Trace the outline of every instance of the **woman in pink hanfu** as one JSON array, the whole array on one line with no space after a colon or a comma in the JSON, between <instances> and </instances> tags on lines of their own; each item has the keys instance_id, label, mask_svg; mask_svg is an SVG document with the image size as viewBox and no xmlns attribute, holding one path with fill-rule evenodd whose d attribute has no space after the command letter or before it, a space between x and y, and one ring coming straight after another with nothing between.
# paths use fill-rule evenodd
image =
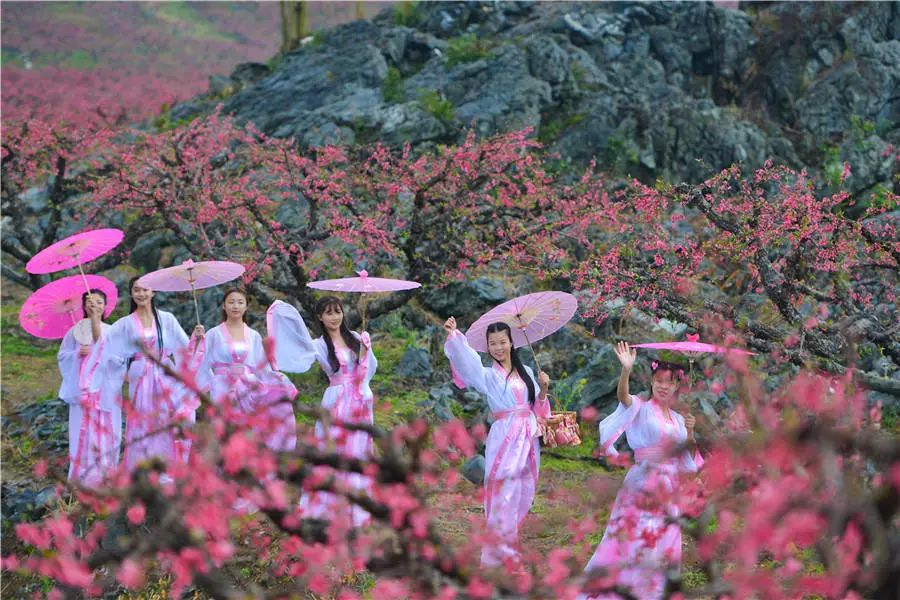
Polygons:
<instances>
[{"instance_id":1,"label":"woman in pink hanfu","mask_svg":"<svg viewBox=\"0 0 900 600\"><path fill-rule=\"evenodd\" d=\"M667 570L680 568L682 548L682 534L680 526L673 520L680 514L679 507L669 500L675 495L680 476L697 471L704 464L700 454L676 449L693 438L694 417L689 414L684 417L670 408L676 399L683 370L675 364L654 361L651 365L651 392L649 400L629 393L629 378L637 353L622 341L615 349L622 368L617 388L618 408L599 425L601 447L608 456L618 456L614 443L624 433L634 453L634 465L629 469L615 501L605 533L585 571L603 567L616 574L616 585L631 591L632 595L643 600L662 599ZM614 593L595 596L581 595L580 598L619 598Z\"/></svg>"},{"instance_id":2,"label":"woman in pink hanfu","mask_svg":"<svg viewBox=\"0 0 900 600\"><path fill-rule=\"evenodd\" d=\"M297 390L283 374L273 370L268 361L260 334L246 325L247 293L238 287L226 290L223 300L223 322L207 332L204 339L205 352L197 376L197 384L204 391L208 390L213 403L224 412L229 422L245 425L257 432L265 445L274 451L288 451L296 448L296 423L291 401L297 396Z\"/></svg>"},{"instance_id":3,"label":"woman in pink hanfu","mask_svg":"<svg viewBox=\"0 0 900 600\"><path fill-rule=\"evenodd\" d=\"M324 394L321 406L330 411L334 422L374 424L374 398L369 384L378 367L368 333L351 332L344 322L344 314L340 301L334 296L326 296L318 301L314 313L323 336L313 339L301 316L293 306L276 300L267 311L268 333L275 343L275 368L284 371L300 373L307 371L316 360L329 379L330 384ZM344 510L354 528L364 525L370 521L370 513L355 505L349 506L333 494L326 492L303 493L299 506L304 517L332 519ZM322 448L332 444L341 455L365 460L373 454L372 436L363 431L349 431L334 424L326 430L320 421L315 424L315 434ZM336 477L337 482L347 488L370 492L372 482L364 475L352 473L339 473ZM316 470L324 478L328 471L327 466Z\"/></svg>"},{"instance_id":4,"label":"woman in pink hanfu","mask_svg":"<svg viewBox=\"0 0 900 600\"><path fill-rule=\"evenodd\" d=\"M520 562L517 548L519 527L531 508L536 491L540 462L540 450L537 418L550 418L550 408L547 396L550 380L542 371L536 381L531 370L522 363L513 347L511 331L507 324L500 322L489 325L486 331L488 351L493 361L492 367L484 367L478 353L468 345L466 338L457 328L455 318L451 317L443 324L448 335L444 349L453 370L454 380L459 387L471 387L485 395L494 417L486 442L485 500L484 505L487 525L491 538L482 549L481 562L483 568Z\"/></svg>"},{"instance_id":5,"label":"woman in pink hanfu","mask_svg":"<svg viewBox=\"0 0 900 600\"><path fill-rule=\"evenodd\" d=\"M97 394L91 395L85 387L87 358L93 347L111 326L102 321L107 296L100 290L94 289L81 295L84 315L89 319L93 343L89 345L82 345L75 339L75 327L71 328L64 337L57 355L62 381L58 396L69 405L69 456L70 462L68 479L90 486L97 486L116 467L121 439L121 410L117 407L111 410L100 410Z\"/></svg>"},{"instance_id":6,"label":"woman in pink hanfu","mask_svg":"<svg viewBox=\"0 0 900 600\"><path fill-rule=\"evenodd\" d=\"M134 277L129 284L131 303L130 313L112 325L92 353L89 389L93 393L99 392L100 409L109 410L122 406L121 387L127 375L129 385L129 400L126 406L126 423L124 461L126 469L131 470L141 461L156 457L168 462L176 460L187 461L190 441L179 438L174 425L194 422L198 399L180 383L165 375L164 370L144 354L149 352L179 371L185 362L202 358L193 354L203 334L203 327L198 324L190 340L172 313L156 309L154 301L154 292L137 284Z\"/></svg>"}]
</instances>

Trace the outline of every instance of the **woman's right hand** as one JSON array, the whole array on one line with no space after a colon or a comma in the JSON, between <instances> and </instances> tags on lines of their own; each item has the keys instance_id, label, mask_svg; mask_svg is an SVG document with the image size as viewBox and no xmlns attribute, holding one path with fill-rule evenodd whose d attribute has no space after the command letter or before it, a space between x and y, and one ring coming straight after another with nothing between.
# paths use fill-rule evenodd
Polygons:
<instances>
[{"instance_id":1,"label":"woman's right hand","mask_svg":"<svg viewBox=\"0 0 900 600\"><path fill-rule=\"evenodd\" d=\"M696 418L688 412L684 417L685 429L686 427L688 438L689 440L694 441L694 430L696 422Z\"/></svg>"},{"instance_id":2,"label":"woman's right hand","mask_svg":"<svg viewBox=\"0 0 900 600\"><path fill-rule=\"evenodd\" d=\"M79 356L86 356L90 354L91 352L91 346L89 345L80 345L79 352Z\"/></svg>"},{"instance_id":3,"label":"woman's right hand","mask_svg":"<svg viewBox=\"0 0 900 600\"><path fill-rule=\"evenodd\" d=\"M616 344L615 353L624 370L631 371L636 360L636 349L631 348L627 342L621 341Z\"/></svg>"},{"instance_id":4,"label":"woman's right hand","mask_svg":"<svg viewBox=\"0 0 900 600\"><path fill-rule=\"evenodd\" d=\"M103 308L99 301L95 300L98 297L94 294L90 294L87 299L85 313L85 317L92 320L99 320L102 318Z\"/></svg>"},{"instance_id":5,"label":"woman's right hand","mask_svg":"<svg viewBox=\"0 0 900 600\"><path fill-rule=\"evenodd\" d=\"M445 322L443 326L448 336L452 334L457 330L457 326L456 322L455 317L451 316Z\"/></svg>"}]
</instances>

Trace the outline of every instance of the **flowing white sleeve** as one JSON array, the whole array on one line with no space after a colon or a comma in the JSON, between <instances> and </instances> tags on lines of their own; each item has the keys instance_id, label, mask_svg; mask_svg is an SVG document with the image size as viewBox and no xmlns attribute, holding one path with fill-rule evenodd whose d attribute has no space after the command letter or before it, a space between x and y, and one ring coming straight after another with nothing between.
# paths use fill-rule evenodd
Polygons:
<instances>
[{"instance_id":1,"label":"flowing white sleeve","mask_svg":"<svg viewBox=\"0 0 900 600\"><path fill-rule=\"evenodd\" d=\"M447 339L444 346L444 351L450 363L454 378L457 384L461 383L466 387L471 387L484 394L488 394L487 370L482 364L481 359L477 352L468 345L466 338L459 330L455 330Z\"/></svg>"},{"instance_id":2,"label":"flowing white sleeve","mask_svg":"<svg viewBox=\"0 0 900 600\"><path fill-rule=\"evenodd\" d=\"M680 463L681 470L687 472L697 472L702 468L704 461L699 451L689 452L690 451L685 451L682 456Z\"/></svg>"},{"instance_id":3,"label":"flowing white sleeve","mask_svg":"<svg viewBox=\"0 0 900 600\"><path fill-rule=\"evenodd\" d=\"M255 371L260 380L269 386L277 386L281 389L285 390L285 394L293 398L297 393L296 388L286 375L272 368L268 360L262 338L256 331L250 329L250 352L248 358L248 363Z\"/></svg>"},{"instance_id":4,"label":"flowing white sleeve","mask_svg":"<svg viewBox=\"0 0 900 600\"><path fill-rule=\"evenodd\" d=\"M164 354L171 354L174 358L175 371L181 372L184 368L191 373L195 373L205 357L205 343L201 342L194 336L189 337L173 314L163 311L159 311L164 338Z\"/></svg>"},{"instance_id":5,"label":"flowing white sleeve","mask_svg":"<svg viewBox=\"0 0 900 600\"><path fill-rule=\"evenodd\" d=\"M112 410L118 405L121 395L121 388L127 374L127 361L137 350L131 335L130 315L118 320L104 332L100 341L95 343L86 363L82 369L82 379L81 386L92 393L100 392L100 406L105 410Z\"/></svg>"},{"instance_id":6,"label":"flowing white sleeve","mask_svg":"<svg viewBox=\"0 0 900 600\"><path fill-rule=\"evenodd\" d=\"M81 361L79 356L80 344L74 339L74 326L65 335L62 341L57 355L58 365L62 380L58 395L62 399L68 403L77 402L78 398L79 380Z\"/></svg>"},{"instance_id":7,"label":"flowing white sleeve","mask_svg":"<svg viewBox=\"0 0 900 600\"><path fill-rule=\"evenodd\" d=\"M369 385L377 370L377 361L371 343L371 339L368 333L364 331L362 334L353 334L361 342L361 352L365 353L364 363L361 360L361 366L364 370L362 380L362 385Z\"/></svg>"},{"instance_id":8,"label":"flowing white sleeve","mask_svg":"<svg viewBox=\"0 0 900 600\"><path fill-rule=\"evenodd\" d=\"M173 354L177 358L181 350L187 348L190 344L190 339L175 317L171 313L163 311L159 311L159 315L164 337L164 352Z\"/></svg>"},{"instance_id":9,"label":"flowing white sleeve","mask_svg":"<svg viewBox=\"0 0 900 600\"><path fill-rule=\"evenodd\" d=\"M317 358L318 353L315 343L298 311L292 306L277 299L267 310L267 325L268 335L274 342L275 369L289 372L302 373L308 371Z\"/></svg>"},{"instance_id":10,"label":"flowing white sleeve","mask_svg":"<svg viewBox=\"0 0 900 600\"><path fill-rule=\"evenodd\" d=\"M217 342L216 337L215 328L206 332L202 344L198 350L198 353L202 353L196 373L196 382L198 389L205 393L209 393L211 387L213 374L212 371L212 350Z\"/></svg>"},{"instance_id":11,"label":"flowing white sleeve","mask_svg":"<svg viewBox=\"0 0 900 600\"><path fill-rule=\"evenodd\" d=\"M639 411L643 401L639 396L631 395L631 405L627 407L620 402L614 412L600 422L599 428L600 445L605 455L612 456L617 456L618 452L615 448L615 443L635 419Z\"/></svg>"}]
</instances>

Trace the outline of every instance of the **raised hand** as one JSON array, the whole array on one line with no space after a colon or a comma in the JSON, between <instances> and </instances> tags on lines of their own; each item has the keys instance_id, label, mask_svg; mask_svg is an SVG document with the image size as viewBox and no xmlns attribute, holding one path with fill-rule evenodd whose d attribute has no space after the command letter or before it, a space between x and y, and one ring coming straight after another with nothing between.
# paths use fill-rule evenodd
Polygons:
<instances>
[{"instance_id":1,"label":"raised hand","mask_svg":"<svg viewBox=\"0 0 900 600\"><path fill-rule=\"evenodd\" d=\"M457 330L457 326L456 322L455 317L451 316L445 322L443 326L449 337L453 332Z\"/></svg>"},{"instance_id":2,"label":"raised hand","mask_svg":"<svg viewBox=\"0 0 900 600\"><path fill-rule=\"evenodd\" d=\"M203 326L199 324L194 328L192 335L197 338L199 339L203 338L205 334L205 330Z\"/></svg>"},{"instance_id":3,"label":"raised hand","mask_svg":"<svg viewBox=\"0 0 900 600\"><path fill-rule=\"evenodd\" d=\"M92 294L88 296L85 308L86 308L86 317L92 320L98 320L102 318L103 308L102 304L98 300L96 294Z\"/></svg>"},{"instance_id":4,"label":"raised hand","mask_svg":"<svg viewBox=\"0 0 900 600\"><path fill-rule=\"evenodd\" d=\"M617 357L621 364L623 369L630 371L632 368L636 360L636 349L630 348L627 342L620 341L616 344L615 351Z\"/></svg>"}]
</instances>

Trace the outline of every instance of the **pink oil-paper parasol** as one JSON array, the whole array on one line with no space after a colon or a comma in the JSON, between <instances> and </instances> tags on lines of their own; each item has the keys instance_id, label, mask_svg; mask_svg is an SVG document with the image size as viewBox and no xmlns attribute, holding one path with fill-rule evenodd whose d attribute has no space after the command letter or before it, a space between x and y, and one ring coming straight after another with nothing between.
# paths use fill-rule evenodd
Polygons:
<instances>
[{"instance_id":1,"label":"pink oil-paper parasol","mask_svg":"<svg viewBox=\"0 0 900 600\"><path fill-rule=\"evenodd\" d=\"M85 316L83 312L82 301L85 284L90 289L98 289L106 295L106 305L103 318L108 317L114 309L118 299L117 289L114 283L105 277L94 275L73 275L50 283L37 290L24 302L19 315L19 321L24 330L37 337L45 339L60 339Z\"/></svg>"},{"instance_id":2,"label":"pink oil-paper parasol","mask_svg":"<svg viewBox=\"0 0 900 600\"><path fill-rule=\"evenodd\" d=\"M196 296L196 289L205 289L231 281L241 276L246 269L238 263L227 261L208 261L196 262L189 259L178 265L158 270L142 276L136 283L142 287L156 291L173 292L180 292L191 291L194 305L197 324L200 325L199 309Z\"/></svg>"},{"instance_id":3,"label":"pink oil-paper parasol","mask_svg":"<svg viewBox=\"0 0 900 600\"><path fill-rule=\"evenodd\" d=\"M384 293L408 290L419 288L421 284L414 281L387 278L369 277L367 270L360 270L357 277L332 279L309 282L308 287L319 290L341 292L347 292L364 294L371 293ZM365 306L363 303L362 315L363 329L366 323Z\"/></svg>"},{"instance_id":4,"label":"pink oil-paper parasol","mask_svg":"<svg viewBox=\"0 0 900 600\"><path fill-rule=\"evenodd\" d=\"M75 267L79 269L85 288L89 289L83 268L83 264L102 256L120 244L124 237L124 233L120 229L107 228L87 231L72 235L49 246L30 259L26 265L26 271L33 274L48 274Z\"/></svg>"}]
</instances>

